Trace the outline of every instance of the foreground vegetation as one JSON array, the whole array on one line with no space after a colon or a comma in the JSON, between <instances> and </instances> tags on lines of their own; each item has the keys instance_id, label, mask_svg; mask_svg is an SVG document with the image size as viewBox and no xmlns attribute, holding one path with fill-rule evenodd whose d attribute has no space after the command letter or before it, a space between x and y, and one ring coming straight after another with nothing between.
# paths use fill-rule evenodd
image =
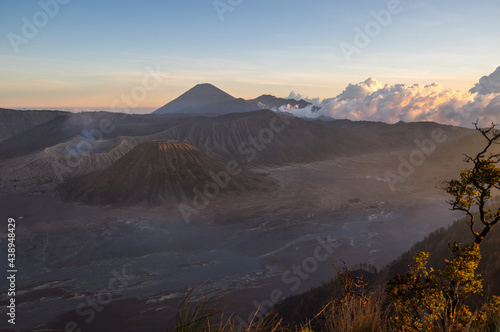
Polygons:
<instances>
[{"instance_id":1,"label":"foreground vegetation","mask_svg":"<svg viewBox=\"0 0 500 332\"><path fill-rule=\"evenodd\" d=\"M184 332L205 331L230 332L242 331L247 332L273 331L288 332L335 331L345 332L406 331L456 331L487 332L500 331L500 297L494 297L478 308L472 310L464 303L452 309L450 300L447 296L450 289L461 290L457 294L473 293L481 287L480 277L476 275L464 285L460 284L446 283L446 271L440 271L435 275L432 268L426 269L426 253L416 256L415 264L411 266L407 274L395 277L386 289L380 288L369 288L361 276L345 267L338 271L338 277L335 284L341 288L341 295L325 304L317 314L301 323L291 324L274 312L261 319L254 318L249 324L239 324L230 316L226 316L216 308L216 296L207 295L191 302L191 293L186 296L179 307L173 327L166 331ZM471 257L479 257L474 254L449 261L450 271ZM447 317L453 311L455 319L451 322ZM463 280L469 279L465 272ZM474 269L474 264L469 264L470 269Z\"/></svg>"},{"instance_id":2,"label":"foreground vegetation","mask_svg":"<svg viewBox=\"0 0 500 332\"><path fill-rule=\"evenodd\" d=\"M464 212L466 223L473 237L472 243L463 244L456 242L448 245L450 253L438 270L429 266L429 252L416 252L405 273L396 274L388 281L378 285L372 275L371 286L362 278L370 274L361 275L350 271L347 265L337 269L337 283L325 286L317 292L313 291L308 296L323 294L332 285L336 293L326 304L320 305L315 314L306 313L307 320L299 322L285 321L276 313L263 318L253 320L246 326L236 324L232 317L224 317L222 313L211 308L215 297L206 296L193 303L188 295L181 304L171 331L370 331L427 331L431 332L478 331L500 331L500 296L484 296L483 276L477 271L481 261L481 247L486 237L492 234L492 229L500 220L500 208L494 208L488 204L495 190L500 190L500 168L496 167L500 160L500 154L489 152L495 144L500 144L500 133L493 125L486 129L479 128L476 122L476 128L487 141L485 147L474 156L465 156L472 167L461 171L460 178L443 183L443 188L453 197L449 202L452 209ZM498 261L497 246L490 249ZM498 285L498 274L489 280ZM305 307L303 303L294 309L299 310ZM309 300L309 307L318 306ZM279 305L275 312L280 312Z\"/></svg>"}]
</instances>

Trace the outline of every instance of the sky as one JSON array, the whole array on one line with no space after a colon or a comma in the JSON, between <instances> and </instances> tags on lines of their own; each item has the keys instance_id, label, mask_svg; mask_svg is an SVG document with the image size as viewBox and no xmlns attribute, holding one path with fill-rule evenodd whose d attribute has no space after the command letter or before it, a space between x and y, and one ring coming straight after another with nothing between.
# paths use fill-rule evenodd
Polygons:
<instances>
[{"instance_id":1,"label":"sky","mask_svg":"<svg viewBox=\"0 0 500 332\"><path fill-rule=\"evenodd\" d=\"M70 109L100 108L110 110L124 96L133 96L131 104L143 113L160 107L198 83L212 83L235 97L254 98L264 93L286 98L292 90L303 96L329 98L337 96L350 84L357 84L371 77L384 84L440 84L447 89L467 91L483 76L492 73L500 64L500 43L498 31L499 0L454 1L382 0L339 1L325 0L105 0L45 0L35 1L1 0L0 8L0 108L31 108Z\"/></svg>"}]
</instances>

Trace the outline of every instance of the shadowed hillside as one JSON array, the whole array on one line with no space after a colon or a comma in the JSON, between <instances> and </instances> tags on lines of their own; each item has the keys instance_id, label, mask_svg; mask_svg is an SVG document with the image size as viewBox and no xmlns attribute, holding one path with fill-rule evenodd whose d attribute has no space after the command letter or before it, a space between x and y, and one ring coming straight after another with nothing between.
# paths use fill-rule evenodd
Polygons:
<instances>
[{"instance_id":1,"label":"shadowed hillside","mask_svg":"<svg viewBox=\"0 0 500 332\"><path fill-rule=\"evenodd\" d=\"M396 274L405 272L409 264L413 263L413 256L418 252L429 252L429 265L435 268L443 268L444 264L443 260L451 255L447 245L454 242L465 243L472 243L474 239L465 220L461 219L452 224L449 228L441 228L430 234L423 240L415 244L412 249L402 255L396 260L383 269L379 274L379 282L383 282L390 279ZM500 228L493 228L491 232L481 245L481 249L482 259L477 270L484 278L484 285L485 295L490 296L491 294L500 295L500 284L497 279L500 274L500 254L498 250L500 247Z\"/></svg>"},{"instance_id":2,"label":"shadowed hillside","mask_svg":"<svg viewBox=\"0 0 500 332\"><path fill-rule=\"evenodd\" d=\"M51 120L57 116L65 112L47 111L23 111L0 108L0 142L23 132L35 126Z\"/></svg>"},{"instance_id":3,"label":"shadowed hillside","mask_svg":"<svg viewBox=\"0 0 500 332\"><path fill-rule=\"evenodd\" d=\"M30 122L29 126L24 125L25 120L24 111L13 111L13 116L6 119L4 125L10 128L18 128L17 132L0 143L0 160L27 155L31 153L38 152L43 150L79 137L83 140L101 145L104 141L121 136L134 137L148 135L163 131L184 121L199 118L195 116L185 115L147 115L127 114L108 112L99 112L75 113L52 111L30 111L25 114L32 114L33 118L47 117L47 121ZM0 117L11 114L7 112L0 112ZM102 152L102 147L92 152ZM208 117L202 117L206 121Z\"/></svg>"},{"instance_id":4,"label":"shadowed hillside","mask_svg":"<svg viewBox=\"0 0 500 332\"><path fill-rule=\"evenodd\" d=\"M447 138L446 143L452 144L452 151L458 147L453 145L454 139L470 135L471 130L428 122L388 124L369 122L335 121L308 121L268 110L250 111L216 116L210 115L151 114L145 115L133 115L101 112L72 114L63 112L55 118L25 131L0 143L0 160L4 160L1 186L12 188L10 183L19 179L36 178L37 183L52 183L105 169L140 143L171 140L186 142L218 160L225 161L236 160L244 167L274 166L295 163L304 163L381 152L400 153L405 150L409 153L417 148L415 141L423 142L432 139L434 130L441 131ZM23 179L16 187L26 186ZM101 128L101 123L106 123L106 128Z\"/></svg>"},{"instance_id":5,"label":"shadowed hillside","mask_svg":"<svg viewBox=\"0 0 500 332\"><path fill-rule=\"evenodd\" d=\"M435 269L444 269L444 260L449 259L451 255L447 245L454 242L465 243L470 243L474 240L465 221L461 219L456 221L449 228L441 228L431 233L423 240L417 243L408 251L404 253L396 260L390 263L379 272L373 267L367 265L352 272L352 276L362 277L370 290L386 288L386 283L396 275L405 273L414 262L414 255L419 252L429 252L429 265ZM290 325L303 324L314 317L326 304L339 297L342 293L342 285L338 280L334 280L302 294L289 297L277 305L273 310ZM493 228L491 234L486 238L481 246L481 252L482 258L477 271L484 277L484 290L483 294L487 299L494 295L500 295L500 285L497 278L500 273L500 254L498 250L500 246L500 228ZM473 303L480 304L485 301L480 297L475 297ZM332 280L335 275L335 270L332 266Z\"/></svg>"}]
</instances>

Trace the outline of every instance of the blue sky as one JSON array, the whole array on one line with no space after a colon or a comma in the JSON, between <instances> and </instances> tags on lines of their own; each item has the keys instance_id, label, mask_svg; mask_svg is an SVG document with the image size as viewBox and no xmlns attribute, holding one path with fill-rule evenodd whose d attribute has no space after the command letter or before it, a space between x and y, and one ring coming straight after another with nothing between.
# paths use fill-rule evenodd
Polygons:
<instances>
[{"instance_id":1,"label":"blue sky","mask_svg":"<svg viewBox=\"0 0 500 332\"><path fill-rule=\"evenodd\" d=\"M368 37L371 43L347 60L340 48L342 42L354 45L355 28L362 30L375 21L371 12L387 11L398 0L352 1L301 0L221 0L217 3L231 7L221 20L212 0L147 0L143 1L49 0L32 1L4 0L0 3L0 107L56 108L87 107L110 108L115 99L142 83L148 73L147 68L159 68L160 83L137 103L138 107L156 109L198 83L211 82L236 97L253 98L265 92L284 97L292 90L311 97L335 97L350 83L358 83L371 76L384 83L428 84L437 82L448 88L467 90L482 76L491 73L499 64L500 45L498 26L500 4L498 0L458 1L400 1L398 14L391 14L390 22ZM37 18L40 26L34 36L23 36L24 21L35 23ZM54 2L59 8L53 17L45 14L42 3L54 9ZM13 47L12 39L14 35L24 38L25 42Z\"/></svg>"}]
</instances>

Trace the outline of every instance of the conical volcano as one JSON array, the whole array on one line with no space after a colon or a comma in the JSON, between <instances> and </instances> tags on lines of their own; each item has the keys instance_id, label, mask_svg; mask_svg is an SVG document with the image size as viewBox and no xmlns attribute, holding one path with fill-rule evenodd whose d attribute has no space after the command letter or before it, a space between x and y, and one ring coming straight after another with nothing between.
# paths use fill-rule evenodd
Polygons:
<instances>
[{"instance_id":1,"label":"conical volcano","mask_svg":"<svg viewBox=\"0 0 500 332\"><path fill-rule=\"evenodd\" d=\"M207 185L211 188L211 193L224 194L264 189L273 185L265 176L242 170L230 163L225 164L213 158L189 144L178 142L147 142L138 145L108 168L102 171L71 180L58 188L61 198L66 201L100 205L131 205L143 203L158 204L164 202L180 201L193 198L196 192L202 192Z\"/></svg>"},{"instance_id":2,"label":"conical volcano","mask_svg":"<svg viewBox=\"0 0 500 332\"><path fill-rule=\"evenodd\" d=\"M203 84L199 84L189 90L180 96L153 112L156 114L165 114L180 113L184 114L207 113L213 113L222 114L238 112L244 112L261 109L260 108L257 103L234 97L211 84L205 83Z\"/></svg>"}]
</instances>

